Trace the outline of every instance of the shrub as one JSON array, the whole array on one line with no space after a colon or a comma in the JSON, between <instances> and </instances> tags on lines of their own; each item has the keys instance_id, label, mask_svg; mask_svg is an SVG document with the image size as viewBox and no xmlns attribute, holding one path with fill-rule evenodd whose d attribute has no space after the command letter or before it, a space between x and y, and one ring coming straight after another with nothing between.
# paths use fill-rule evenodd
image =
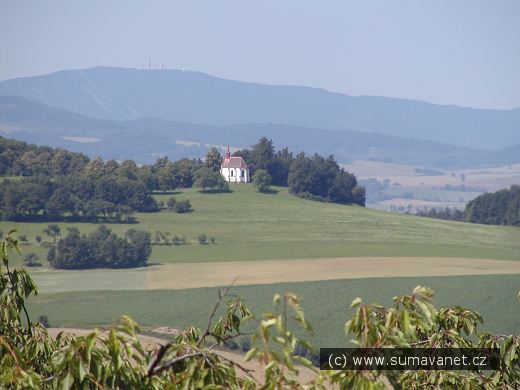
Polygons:
<instances>
[{"instance_id":1,"label":"shrub","mask_svg":"<svg viewBox=\"0 0 520 390\"><path fill-rule=\"evenodd\" d=\"M166 245L170 245L171 243L169 236L170 238L170 232L164 232L163 235L164 244Z\"/></svg>"},{"instance_id":2,"label":"shrub","mask_svg":"<svg viewBox=\"0 0 520 390\"><path fill-rule=\"evenodd\" d=\"M186 238L185 236L179 237L175 235L175 236L172 237L171 242L174 245L182 245L186 244Z\"/></svg>"},{"instance_id":3,"label":"shrub","mask_svg":"<svg viewBox=\"0 0 520 390\"><path fill-rule=\"evenodd\" d=\"M171 196L167 201L166 205L169 210L173 210L176 205L177 201L176 201L175 197Z\"/></svg>"},{"instance_id":4,"label":"shrub","mask_svg":"<svg viewBox=\"0 0 520 390\"><path fill-rule=\"evenodd\" d=\"M40 235L36 235L38 236L35 236L35 240L39 245L42 241L42 237Z\"/></svg>"},{"instance_id":5,"label":"shrub","mask_svg":"<svg viewBox=\"0 0 520 390\"><path fill-rule=\"evenodd\" d=\"M166 232L156 231L154 234L154 244L159 245L163 244L166 245L170 245L171 243L169 236L170 236L170 232Z\"/></svg>"},{"instance_id":6,"label":"shrub","mask_svg":"<svg viewBox=\"0 0 520 390\"><path fill-rule=\"evenodd\" d=\"M153 238L153 244L159 245L161 243L163 235L162 236L162 232L159 231L155 231Z\"/></svg>"},{"instance_id":7,"label":"shrub","mask_svg":"<svg viewBox=\"0 0 520 390\"><path fill-rule=\"evenodd\" d=\"M28 253L24 258L24 264L28 267L39 267L43 264L39 263L39 257L34 253Z\"/></svg>"},{"instance_id":8,"label":"shrub","mask_svg":"<svg viewBox=\"0 0 520 390\"><path fill-rule=\"evenodd\" d=\"M197 170L195 174L194 186L206 192L221 192L228 191L229 189L228 183L225 181L223 176L218 172L216 172L211 169L206 167L202 167Z\"/></svg>"},{"instance_id":9,"label":"shrub","mask_svg":"<svg viewBox=\"0 0 520 390\"><path fill-rule=\"evenodd\" d=\"M258 191L263 192L269 192L270 190L271 181L271 177L267 171L267 170L262 169L258 169L255 173L253 177L253 184L257 187Z\"/></svg>"},{"instance_id":10,"label":"shrub","mask_svg":"<svg viewBox=\"0 0 520 390\"><path fill-rule=\"evenodd\" d=\"M177 213L184 213L193 211L192 208L190 201L187 199L177 201L173 208L173 211Z\"/></svg>"},{"instance_id":11,"label":"shrub","mask_svg":"<svg viewBox=\"0 0 520 390\"><path fill-rule=\"evenodd\" d=\"M42 232L53 239L53 243L55 243L57 239L57 237L59 237L61 233L61 230L59 226L55 224L49 224Z\"/></svg>"},{"instance_id":12,"label":"shrub","mask_svg":"<svg viewBox=\"0 0 520 390\"><path fill-rule=\"evenodd\" d=\"M202 234L198 236L198 240L199 244L207 244L207 238L206 234Z\"/></svg>"}]
</instances>

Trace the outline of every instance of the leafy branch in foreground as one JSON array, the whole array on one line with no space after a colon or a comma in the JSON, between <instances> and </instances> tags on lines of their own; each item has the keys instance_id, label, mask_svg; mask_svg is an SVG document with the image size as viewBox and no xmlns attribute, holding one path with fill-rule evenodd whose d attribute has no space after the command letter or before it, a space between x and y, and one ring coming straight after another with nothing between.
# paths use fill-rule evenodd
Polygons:
<instances>
[{"instance_id":1,"label":"leafy branch in foreground","mask_svg":"<svg viewBox=\"0 0 520 390\"><path fill-rule=\"evenodd\" d=\"M312 328L306 319L298 297L294 294L274 295L273 310L256 317L251 313L239 296L230 294L230 287L221 290L204 329L190 327L180 333L171 341L162 345L142 345L137 323L124 315L119 324L104 332L96 330L83 337L62 333L53 339L40 323L32 323L24 304L29 296L37 294L37 289L27 272L22 269L9 270L9 256L13 251L21 252L14 231L10 231L0 247L0 387L18 389L165 389L226 388L265 389L302 388L317 389L332 388L385 389L390 386L396 389L498 389L514 389L520 386L520 337L476 332L483 318L477 313L459 306L436 309L432 302L433 292L425 287L416 287L411 295L394 297L394 304L390 307L368 304L357 298L351 303L355 313L345 325L345 332L361 347L381 348L402 347L418 348L435 347L500 347L501 362L499 370L488 372L409 371L318 371L300 351L315 353L315 348L298 335L305 333L312 334ZM224 355L219 348L228 345L237 337L243 337L242 326L245 322L254 323L258 329L252 336L252 346L245 356L246 361L258 361L255 370ZM299 373L305 366L314 376L304 384Z\"/></svg>"},{"instance_id":2,"label":"leafy branch in foreground","mask_svg":"<svg viewBox=\"0 0 520 390\"><path fill-rule=\"evenodd\" d=\"M383 306L363 303L360 298L356 298L351 305L355 310L355 314L345 325L346 334L354 336L353 342L364 348L384 348L399 347L424 348L500 348L500 369L490 372L475 371L471 372L429 371L420 370L414 371L380 371L336 372L332 373L333 381L347 387L374 388L386 389L388 381L394 388L421 389L448 389L455 388L476 389L517 388L520 384L520 337L477 332L477 326L484 321L478 313L459 306L436 309L432 302L433 292L427 288L418 285L410 296L398 296L393 298L394 304L390 309Z\"/></svg>"}]
</instances>

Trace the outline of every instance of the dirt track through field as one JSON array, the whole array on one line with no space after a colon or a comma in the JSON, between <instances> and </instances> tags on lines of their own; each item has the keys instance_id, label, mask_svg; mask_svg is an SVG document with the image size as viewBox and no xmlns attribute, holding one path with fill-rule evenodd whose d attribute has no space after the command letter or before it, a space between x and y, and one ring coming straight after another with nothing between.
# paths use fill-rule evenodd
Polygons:
<instances>
[{"instance_id":1,"label":"dirt track through field","mask_svg":"<svg viewBox=\"0 0 520 390\"><path fill-rule=\"evenodd\" d=\"M497 274L519 274L520 279L520 261L508 261L484 259L457 258L407 257L347 257L345 258L308 259L278 261L274 260L237 262L191 263L168 264L150 267L146 273L147 285L149 289L178 289L223 286L228 285L237 277L235 285L270 284L274 283L362 278L393 277L474 275Z\"/></svg>"}]
</instances>

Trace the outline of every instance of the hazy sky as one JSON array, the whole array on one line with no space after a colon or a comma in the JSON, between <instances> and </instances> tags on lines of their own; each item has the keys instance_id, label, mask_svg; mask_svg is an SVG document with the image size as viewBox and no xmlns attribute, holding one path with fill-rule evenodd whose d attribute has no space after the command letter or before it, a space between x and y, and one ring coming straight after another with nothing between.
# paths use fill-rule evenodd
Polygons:
<instances>
[{"instance_id":1,"label":"hazy sky","mask_svg":"<svg viewBox=\"0 0 520 390\"><path fill-rule=\"evenodd\" d=\"M165 1L97 0L0 0L0 79L47 73L63 69L82 68L100 65L144 68L149 56L155 68L162 62L166 68L182 68L201 71L226 78L275 84L293 84L313 86L354 95L377 95L418 99L444 104L496 108L520 107L520 0L411 0L407 1L387 0L376 1L316 0L206 0Z\"/></svg>"}]
</instances>

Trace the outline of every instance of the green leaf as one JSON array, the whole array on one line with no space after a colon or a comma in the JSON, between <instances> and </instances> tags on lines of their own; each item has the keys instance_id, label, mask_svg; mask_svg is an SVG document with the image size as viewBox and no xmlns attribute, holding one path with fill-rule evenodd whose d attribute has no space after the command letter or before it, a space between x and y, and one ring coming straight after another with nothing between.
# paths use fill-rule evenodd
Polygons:
<instances>
[{"instance_id":1,"label":"green leaf","mask_svg":"<svg viewBox=\"0 0 520 390\"><path fill-rule=\"evenodd\" d=\"M298 355L294 356L295 361L308 368L314 369L314 366L312 362L301 356Z\"/></svg>"},{"instance_id":2,"label":"green leaf","mask_svg":"<svg viewBox=\"0 0 520 390\"><path fill-rule=\"evenodd\" d=\"M85 364L85 363L80 361L78 365L78 376L80 381L84 381L83 380L88 372L88 368Z\"/></svg>"},{"instance_id":3,"label":"green leaf","mask_svg":"<svg viewBox=\"0 0 520 390\"><path fill-rule=\"evenodd\" d=\"M357 306L362 303L362 299L360 297L356 297L352 302L350 306L352 308L356 307Z\"/></svg>"},{"instance_id":4,"label":"green leaf","mask_svg":"<svg viewBox=\"0 0 520 390\"><path fill-rule=\"evenodd\" d=\"M256 353L257 352L257 348L255 346L248 351L244 357L245 362L246 361L249 361Z\"/></svg>"},{"instance_id":5,"label":"green leaf","mask_svg":"<svg viewBox=\"0 0 520 390\"><path fill-rule=\"evenodd\" d=\"M73 383L73 378L70 372L67 372L67 374L63 379L60 384L62 390L69 390L71 387Z\"/></svg>"},{"instance_id":6,"label":"green leaf","mask_svg":"<svg viewBox=\"0 0 520 390\"><path fill-rule=\"evenodd\" d=\"M411 327L408 311L405 309L401 312L400 319L402 325L402 329L405 333L409 331Z\"/></svg>"},{"instance_id":7,"label":"green leaf","mask_svg":"<svg viewBox=\"0 0 520 390\"><path fill-rule=\"evenodd\" d=\"M353 322L352 320L348 320L345 324L345 334L348 335L351 330Z\"/></svg>"},{"instance_id":8,"label":"green leaf","mask_svg":"<svg viewBox=\"0 0 520 390\"><path fill-rule=\"evenodd\" d=\"M266 328L273 326L277 323L277 319L275 318L270 318L272 319L267 319L262 321L262 325L265 329Z\"/></svg>"}]
</instances>

